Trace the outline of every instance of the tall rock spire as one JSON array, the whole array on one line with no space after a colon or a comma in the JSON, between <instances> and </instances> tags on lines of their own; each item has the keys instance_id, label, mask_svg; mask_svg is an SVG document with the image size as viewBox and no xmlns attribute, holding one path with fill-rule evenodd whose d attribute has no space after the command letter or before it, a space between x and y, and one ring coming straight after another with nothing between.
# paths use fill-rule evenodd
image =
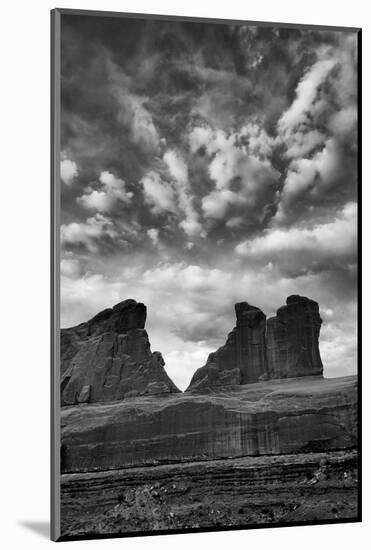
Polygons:
<instances>
[{"instance_id":1,"label":"tall rock spire","mask_svg":"<svg viewBox=\"0 0 371 550\"><path fill-rule=\"evenodd\" d=\"M286 305L279 308L276 316L267 320L267 355L269 378L287 378L314 375L322 375L323 369L319 348L319 337L322 321L320 316L318 303L313 300L297 295L287 297Z\"/></svg>"},{"instance_id":2,"label":"tall rock spire","mask_svg":"<svg viewBox=\"0 0 371 550\"><path fill-rule=\"evenodd\" d=\"M256 382L267 377L267 372L265 354L265 334L266 316L261 310L245 302L235 304L236 319L236 326L228 336L226 343L214 353L210 354L206 364L195 372L190 384L186 391L204 391L210 389Z\"/></svg>"},{"instance_id":3,"label":"tall rock spire","mask_svg":"<svg viewBox=\"0 0 371 550\"><path fill-rule=\"evenodd\" d=\"M266 316L259 308L252 306L246 302L243 302L235 304L235 310L237 319L236 328L236 344L237 364L240 371L240 383L244 384L257 381L262 378L265 378L267 374L265 344Z\"/></svg>"},{"instance_id":4,"label":"tall rock spire","mask_svg":"<svg viewBox=\"0 0 371 550\"><path fill-rule=\"evenodd\" d=\"M293 295L287 298L286 305L278 309L277 316L266 320L266 316L260 309L245 302L237 303L235 307L237 321L235 327L228 336L226 344L210 355L205 365L196 371L186 391L203 392L225 387L258 382L263 380L309 376L319 376L324 373L319 348L319 334L322 321L320 317L318 303L305 297Z\"/></svg>"}]
</instances>

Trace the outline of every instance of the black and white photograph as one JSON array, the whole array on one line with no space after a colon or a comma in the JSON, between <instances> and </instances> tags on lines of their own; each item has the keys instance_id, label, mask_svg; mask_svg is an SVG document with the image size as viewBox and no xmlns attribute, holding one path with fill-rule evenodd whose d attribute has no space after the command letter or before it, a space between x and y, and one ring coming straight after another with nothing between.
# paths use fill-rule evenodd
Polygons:
<instances>
[{"instance_id":1,"label":"black and white photograph","mask_svg":"<svg viewBox=\"0 0 371 550\"><path fill-rule=\"evenodd\" d=\"M56 287L58 291L56 345L54 416L58 425L55 449L55 527L59 540L238 529L360 521L359 422L360 384L358 323L359 315L359 72L360 30L351 28L201 19L55 10L54 49L59 52L54 103L58 113L57 140L58 175L54 193L58 210Z\"/></svg>"}]
</instances>

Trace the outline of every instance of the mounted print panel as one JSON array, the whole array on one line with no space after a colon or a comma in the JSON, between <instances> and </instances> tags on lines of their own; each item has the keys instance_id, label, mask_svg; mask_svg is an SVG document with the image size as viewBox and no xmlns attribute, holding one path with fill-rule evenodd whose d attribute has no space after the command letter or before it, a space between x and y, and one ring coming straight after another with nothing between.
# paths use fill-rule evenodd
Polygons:
<instances>
[{"instance_id":1,"label":"mounted print panel","mask_svg":"<svg viewBox=\"0 0 371 550\"><path fill-rule=\"evenodd\" d=\"M68 10L52 12L53 37L52 94L53 221L52 514L53 539L58 540L360 521L359 450L358 289L358 102L360 29L322 27Z\"/></svg>"}]
</instances>

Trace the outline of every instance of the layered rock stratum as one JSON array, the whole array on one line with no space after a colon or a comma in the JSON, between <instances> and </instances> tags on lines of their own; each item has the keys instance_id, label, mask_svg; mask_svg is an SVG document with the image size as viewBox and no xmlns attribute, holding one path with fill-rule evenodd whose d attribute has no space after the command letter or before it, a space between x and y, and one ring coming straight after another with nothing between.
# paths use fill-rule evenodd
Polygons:
<instances>
[{"instance_id":1,"label":"layered rock stratum","mask_svg":"<svg viewBox=\"0 0 371 550\"><path fill-rule=\"evenodd\" d=\"M92 471L173 462L245 456L273 455L352 448L357 445L357 377L326 379L306 377L302 379L263 382L241 386L233 390L206 395L190 394L169 395L161 399L154 397L140 397L120 402L63 408L61 418L61 438L62 446L61 467L63 472Z\"/></svg>"},{"instance_id":2,"label":"layered rock stratum","mask_svg":"<svg viewBox=\"0 0 371 550\"><path fill-rule=\"evenodd\" d=\"M140 395L154 395L170 393L176 393L180 391L171 380L164 369L165 362L160 352L151 352L150 343L145 329L146 313L146 305L129 299L99 313L87 322L71 328L61 330L61 405L114 401Z\"/></svg>"},{"instance_id":3,"label":"layered rock stratum","mask_svg":"<svg viewBox=\"0 0 371 550\"><path fill-rule=\"evenodd\" d=\"M304 453L291 455L248 457L200 462L192 462L84 473L66 474L62 476L61 489L61 505L62 535L67 541L71 537L137 533L135 532L167 532L175 530L209 529L255 525L289 525L293 522L355 520L358 515L358 500L357 496L358 470L357 451L346 450L329 453Z\"/></svg>"}]
</instances>

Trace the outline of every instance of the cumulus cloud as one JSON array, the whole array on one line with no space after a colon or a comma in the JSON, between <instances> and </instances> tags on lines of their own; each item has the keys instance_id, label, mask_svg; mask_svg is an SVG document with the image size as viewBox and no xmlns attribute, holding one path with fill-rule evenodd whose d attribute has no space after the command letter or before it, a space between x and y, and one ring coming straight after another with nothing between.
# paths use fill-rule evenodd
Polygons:
<instances>
[{"instance_id":1,"label":"cumulus cloud","mask_svg":"<svg viewBox=\"0 0 371 550\"><path fill-rule=\"evenodd\" d=\"M173 179L174 182L178 200L178 206L181 212L185 215L185 219L181 220L180 224L179 224L188 237L200 236L204 236L202 225L199 220L199 216L194 207L191 191L188 178L188 168L183 158L174 150L167 150L164 155L163 159L168 168L170 175Z\"/></svg>"},{"instance_id":2,"label":"cumulus cloud","mask_svg":"<svg viewBox=\"0 0 371 550\"><path fill-rule=\"evenodd\" d=\"M160 137L154 123L151 115L145 106L148 97L135 94L131 89L134 85L132 78L123 72L111 59L107 59L107 66L109 75L110 89L112 95L117 102L119 120L122 124L130 129L130 135L133 142L141 147L146 152L154 154L158 151L160 144Z\"/></svg>"},{"instance_id":3,"label":"cumulus cloud","mask_svg":"<svg viewBox=\"0 0 371 550\"><path fill-rule=\"evenodd\" d=\"M272 154L273 149L277 144L277 138L272 136L267 133L264 127L256 122L249 122L242 126L237 136L238 141L246 144L249 151L255 156L265 159Z\"/></svg>"},{"instance_id":4,"label":"cumulus cloud","mask_svg":"<svg viewBox=\"0 0 371 550\"><path fill-rule=\"evenodd\" d=\"M90 187L86 188L86 193L77 198L77 202L87 209L94 210L101 212L107 212L121 204L130 204L133 194L132 192L127 192L125 182L108 171L104 171L100 173L99 181L101 185L99 190L94 190Z\"/></svg>"},{"instance_id":5,"label":"cumulus cloud","mask_svg":"<svg viewBox=\"0 0 371 550\"><path fill-rule=\"evenodd\" d=\"M260 260L274 262L278 264L283 272L294 274L314 270L333 268L339 262L344 268L354 265L356 259L357 241L357 207L355 203L348 203L334 220L330 222L316 225L311 228L292 227L287 229L269 229L261 236L242 242L236 246L236 252L241 255ZM296 259L300 257L300 262Z\"/></svg>"},{"instance_id":6,"label":"cumulus cloud","mask_svg":"<svg viewBox=\"0 0 371 550\"><path fill-rule=\"evenodd\" d=\"M357 348L357 334L354 328L354 321L357 315L355 304L342 304L342 312L337 307L332 315L330 320L326 321L326 315L321 311L321 315L324 321L321 332L321 353L326 375L331 377L338 376L350 375L354 374L356 366Z\"/></svg>"},{"instance_id":7,"label":"cumulus cloud","mask_svg":"<svg viewBox=\"0 0 371 550\"><path fill-rule=\"evenodd\" d=\"M345 107L339 111L335 112L331 117L329 121L328 127L336 136L340 137L352 135L352 132L356 129L357 121L357 111L356 107L351 105Z\"/></svg>"},{"instance_id":8,"label":"cumulus cloud","mask_svg":"<svg viewBox=\"0 0 371 550\"><path fill-rule=\"evenodd\" d=\"M147 230L147 233L154 245L157 245L159 242L159 230L155 228L152 228Z\"/></svg>"},{"instance_id":9,"label":"cumulus cloud","mask_svg":"<svg viewBox=\"0 0 371 550\"><path fill-rule=\"evenodd\" d=\"M203 366L206 362L208 355L215 350L211 345L206 342L200 342L193 345L193 349L187 348L183 350L181 344L178 349L169 352L166 356L166 369L170 377L174 380L176 380L176 385L183 391L187 388L190 382L189 373L194 372L194 366L197 365Z\"/></svg>"},{"instance_id":10,"label":"cumulus cloud","mask_svg":"<svg viewBox=\"0 0 371 550\"><path fill-rule=\"evenodd\" d=\"M342 188L342 194L354 195L354 183L356 171L356 124L357 120L356 97L356 87L354 36L345 37L339 35L338 43L316 50L316 61L306 71L296 87L294 100L277 122L277 138L285 147L284 155L288 160L287 174L284 182L274 223L283 224L290 224L309 207L334 195L336 188Z\"/></svg>"},{"instance_id":11,"label":"cumulus cloud","mask_svg":"<svg viewBox=\"0 0 371 550\"><path fill-rule=\"evenodd\" d=\"M299 158L292 161L289 167L282 191L280 194L279 204L273 222L279 224L291 219L299 218L302 210L302 206L298 205L299 200L310 205L317 203L337 185L339 186L343 183L342 175L343 165L342 167L341 150L337 142L334 138L329 138L325 143L323 148L310 158Z\"/></svg>"},{"instance_id":12,"label":"cumulus cloud","mask_svg":"<svg viewBox=\"0 0 371 550\"><path fill-rule=\"evenodd\" d=\"M221 130L213 131L209 128L201 127L194 127L188 137L190 150L194 153L203 148L210 157L208 172L211 179L215 184L215 188L202 198L201 205L206 218L219 219L224 219L227 214L235 213L234 217L241 217L242 213L249 218L259 218L265 215L266 206L273 203L275 199L275 185L280 174L272 165L268 157L272 152L275 145L275 139L269 136L264 129L256 123L251 122L243 125L240 129L229 134Z\"/></svg>"},{"instance_id":13,"label":"cumulus cloud","mask_svg":"<svg viewBox=\"0 0 371 550\"><path fill-rule=\"evenodd\" d=\"M98 251L98 242L103 237L108 237L111 239L117 239L119 236L111 220L101 214L96 214L95 216L87 219L86 222L79 223L75 222L61 225L61 241L62 245L82 245L88 250L93 253Z\"/></svg>"},{"instance_id":14,"label":"cumulus cloud","mask_svg":"<svg viewBox=\"0 0 371 550\"><path fill-rule=\"evenodd\" d=\"M140 180L143 187L144 196L145 202L151 206L151 211L155 214L160 214L165 212L176 213L175 192L172 186L167 182L162 180L160 175L154 171L150 171Z\"/></svg>"},{"instance_id":15,"label":"cumulus cloud","mask_svg":"<svg viewBox=\"0 0 371 550\"><path fill-rule=\"evenodd\" d=\"M170 174L174 179L178 183L182 186L186 186L188 181L188 170L187 166L185 162L176 151L171 150L167 150L165 153L163 158L169 169Z\"/></svg>"},{"instance_id":16,"label":"cumulus cloud","mask_svg":"<svg viewBox=\"0 0 371 550\"><path fill-rule=\"evenodd\" d=\"M60 166L60 173L62 181L67 185L71 185L74 179L77 177L78 173L77 164L69 159L65 159L61 161Z\"/></svg>"},{"instance_id":17,"label":"cumulus cloud","mask_svg":"<svg viewBox=\"0 0 371 550\"><path fill-rule=\"evenodd\" d=\"M287 111L283 114L278 123L279 130L288 138L291 131L301 125L307 124L316 99L318 95L318 90L320 86L325 80L337 62L333 59L320 59L307 71L299 83L296 89L296 97Z\"/></svg>"},{"instance_id":18,"label":"cumulus cloud","mask_svg":"<svg viewBox=\"0 0 371 550\"><path fill-rule=\"evenodd\" d=\"M243 217L235 217L231 218L226 222L226 226L229 228L236 228L244 224L245 219L244 221Z\"/></svg>"},{"instance_id":19,"label":"cumulus cloud","mask_svg":"<svg viewBox=\"0 0 371 550\"><path fill-rule=\"evenodd\" d=\"M81 268L79 260L75 258L62 258L61 262L60 267L61 276L70 277L75 278L73 277L77 277L82 274L81 273Z\"/></svg>"},{"instance_id":20,"label":"cumulus cloud","mask_svg":"<svg viewBox=\"0 0 371 550\"><path fill-rule=\"evenodd\" d=\"M238 194L228 189L224 189L219 191L215 190L211 192L202 199L202 208L206 217L216 219L224 219L229 206L235 204L240 204L246 202L246 199Z\"/></svg>"}]
</instances>

